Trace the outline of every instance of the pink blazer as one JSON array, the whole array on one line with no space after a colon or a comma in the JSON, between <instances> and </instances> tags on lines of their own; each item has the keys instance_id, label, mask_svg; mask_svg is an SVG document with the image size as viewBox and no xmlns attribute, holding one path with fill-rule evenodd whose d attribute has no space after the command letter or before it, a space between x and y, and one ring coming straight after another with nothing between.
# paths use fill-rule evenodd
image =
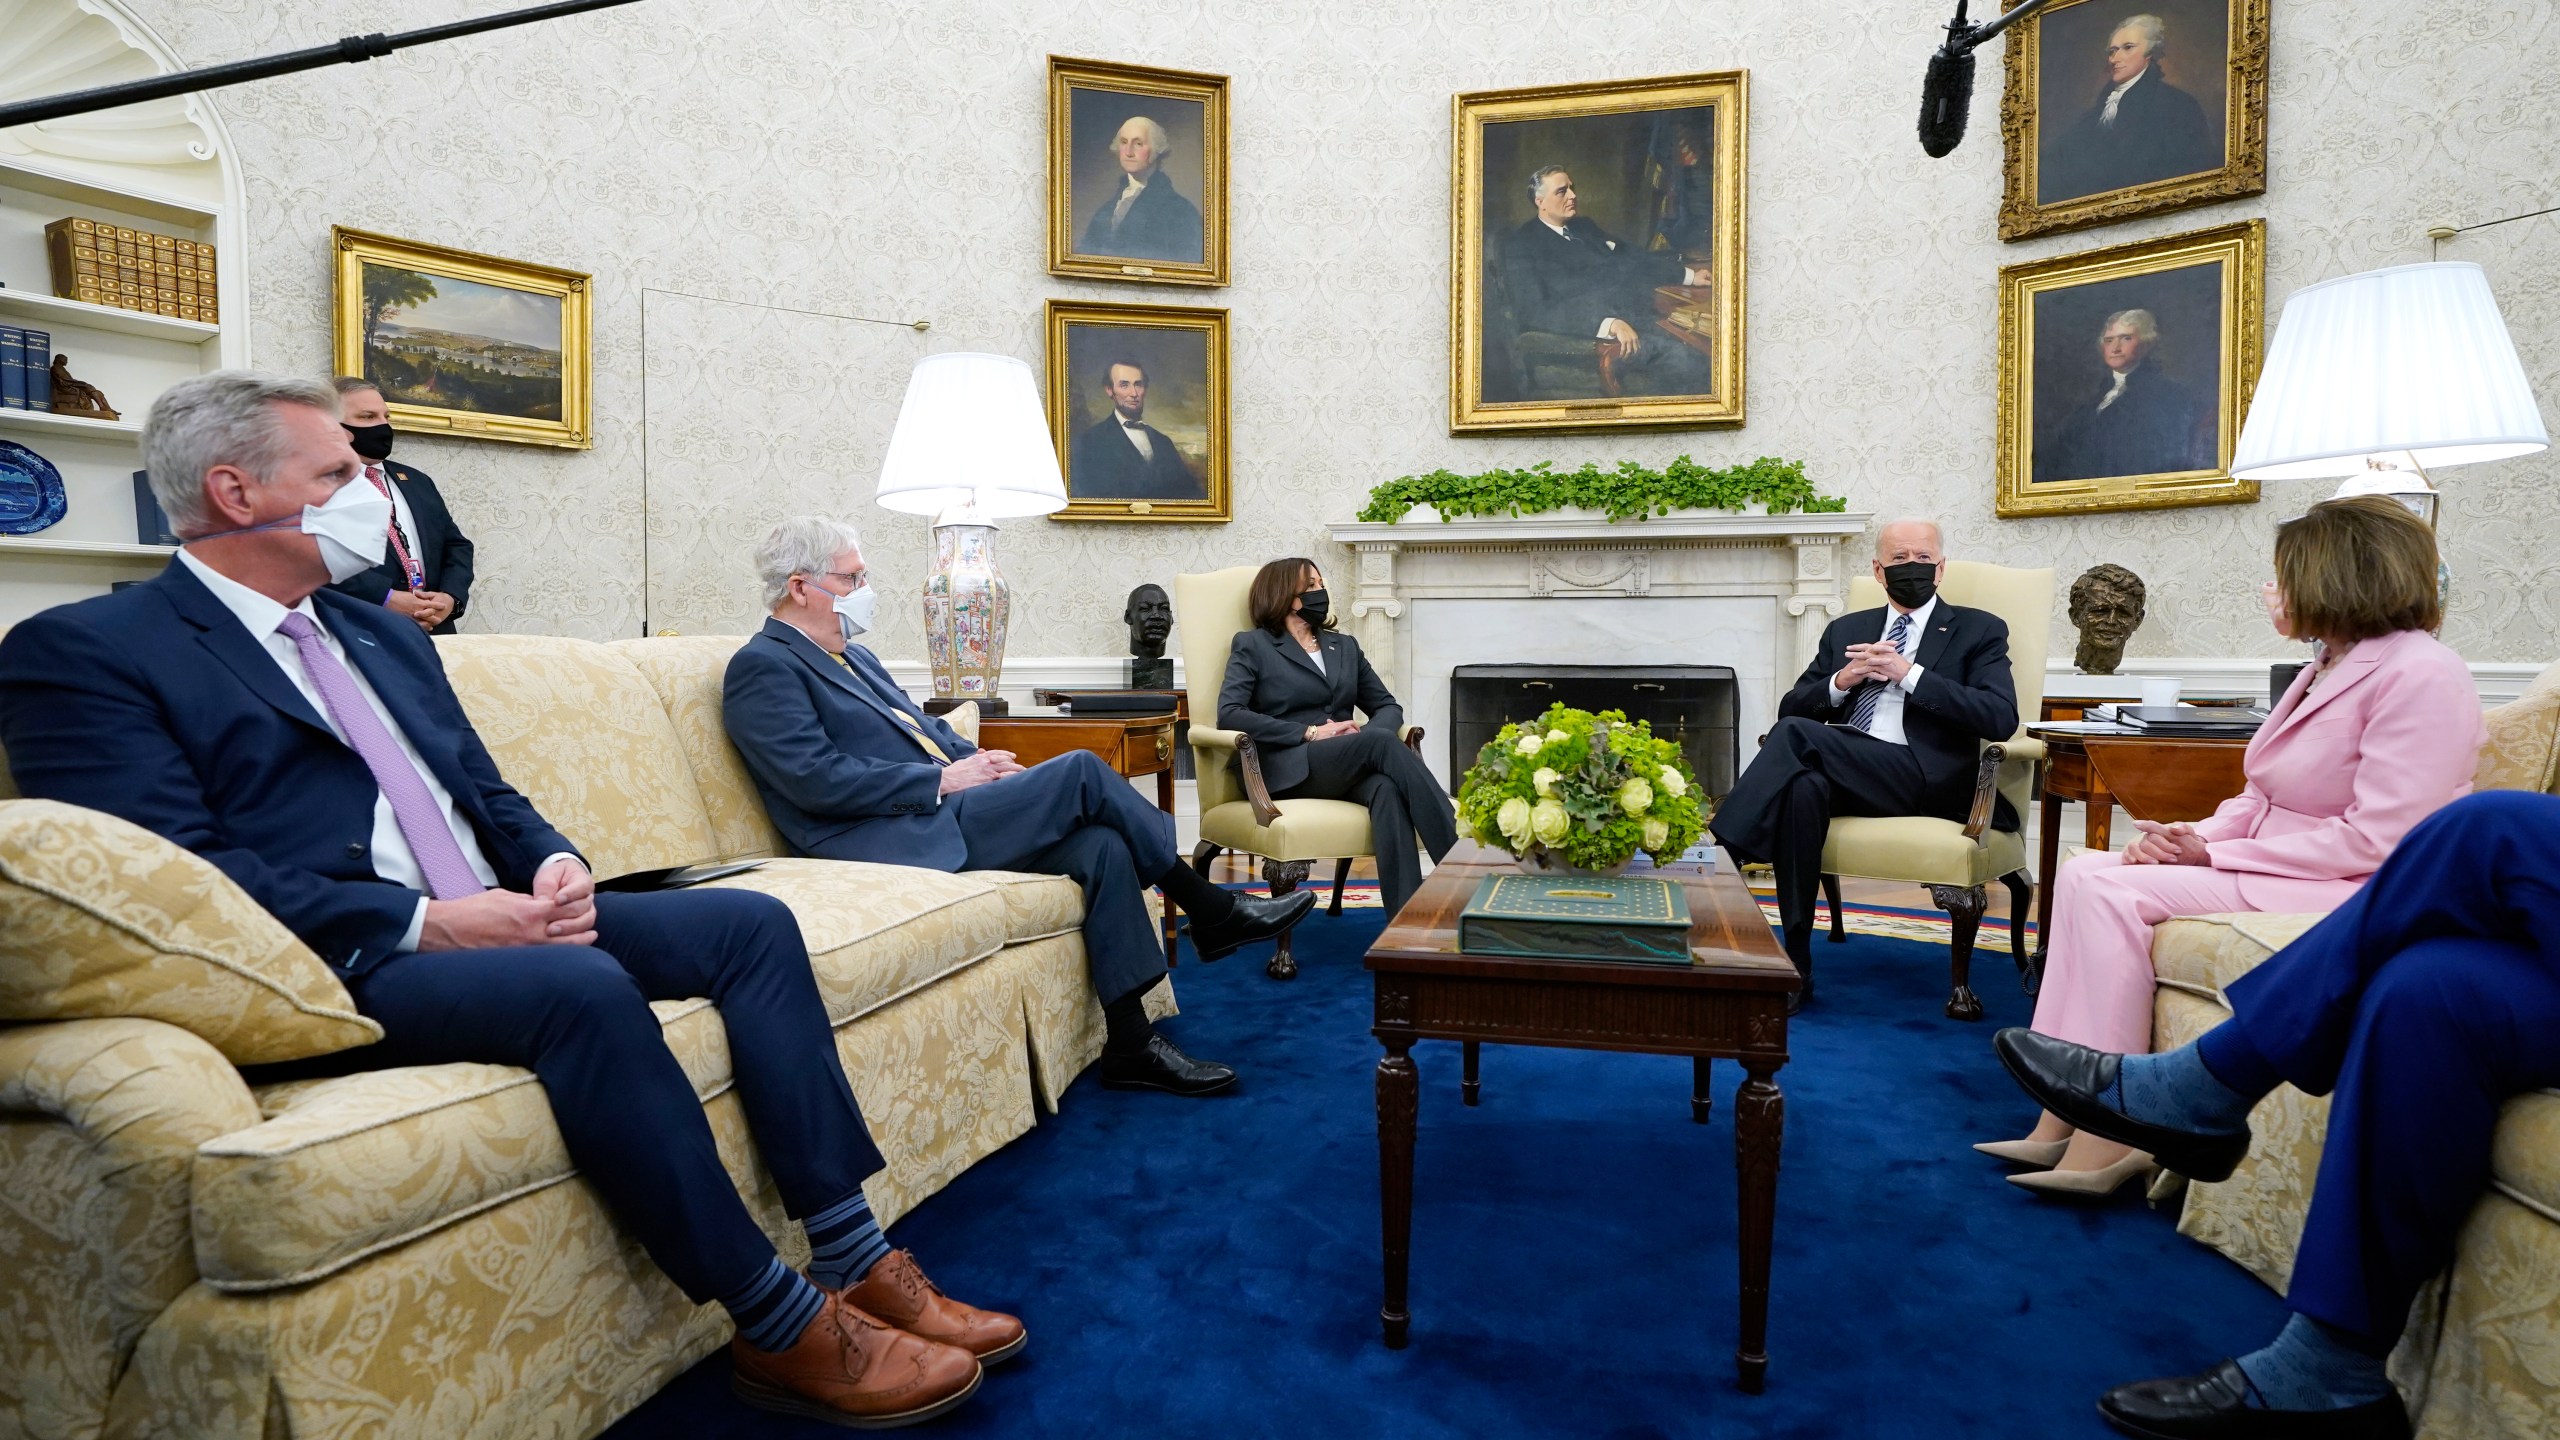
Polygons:
<instances>
[{"instance_id":1,"label":"pink blazer","mask_svg":"<svg viewBox=\"0 0 2560 1440\"><path fill-rule=\"evenodd\" d=\"M2369 639L2354 645L2314 690L2309 667L2294 682L2245 752L2246 789L2195 827L2208 844L2210 865L2238 877L2243 894L2260 910L2333 907L2336 881L2360 881L2375 871L2409 829L2445 804L2467 793L2486 731L2475 688L2464 661L2434 637L2414 629Z\"/></svg>"}]
</instances>

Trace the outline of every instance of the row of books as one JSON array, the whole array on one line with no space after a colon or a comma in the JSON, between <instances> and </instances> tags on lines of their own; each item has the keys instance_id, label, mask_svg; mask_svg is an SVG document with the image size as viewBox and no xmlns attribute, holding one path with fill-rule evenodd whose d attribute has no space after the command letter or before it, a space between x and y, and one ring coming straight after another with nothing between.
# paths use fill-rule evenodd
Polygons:
<instances>
[{"instance_id":1,"label":"row of books","mask_svg":"<svg viewBox=\"0 0 2560 1440\"><path fill-rule=\"evenodd\" d=\"M69 217L49 224L45 231L55 294L61 298L190 320L219 323L215 248L210 244L118 226L81 217Z\"/></svg>"},{"instance_id":2,"label":"row of books","mask_svg":"<svg viewBox=\"0 0 2560 1440\"><path fill-rule=\"evenodd\" d=\"M50 332L0 325L0 409L50 411L52 395Z\"/></svg>"}]
</instances>

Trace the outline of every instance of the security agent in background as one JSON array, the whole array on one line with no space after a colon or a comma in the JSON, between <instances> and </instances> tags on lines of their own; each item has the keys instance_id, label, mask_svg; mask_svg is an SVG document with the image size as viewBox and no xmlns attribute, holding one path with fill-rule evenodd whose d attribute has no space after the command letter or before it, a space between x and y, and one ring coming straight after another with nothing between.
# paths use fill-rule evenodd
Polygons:
<instances>
[{"instance_id":1,"label":"security agent in background","mask_svg":"<svg viewBox=\"0 0 2560 1440\"><path fill-rule=\"evenodd\" d=\"M363 465L362 478L393 503L385 561L331 588L338 592L396 610L433 634L455 634L454 622L466 611L473 579L474 544L459 528L429 476L413 467L387 459L395 440L384 397L374 381L344 376L335 379L343 424Z\"/></svg>"},{"instance_id":2,"label":"security agent in background","mask_svg":"<svg viewBox=\"0 0 2560 1440\"><path fill-rule=\"evenodd\" d=\"M1962 821L1970 809L1979 744L2009 739L2018 722L2004 620L1987 612L1955 606L1936 596L1946 561L1941 530L1933 521L1908 519L1889 523L1879 534L1873 571L1888 596L1887 606L1842 616L1825 628L1815 659L1778 706L1781 717L1710 823L1711 832L1739 862L1770 862L1775 870L1785 950L1805 980L1799 1002L1813 993L1810 939L1824 843L1832 817L1922 815ZM1993 823L2014 831L2020 820L2004 800Z\"/></svg>"}]
</instances>

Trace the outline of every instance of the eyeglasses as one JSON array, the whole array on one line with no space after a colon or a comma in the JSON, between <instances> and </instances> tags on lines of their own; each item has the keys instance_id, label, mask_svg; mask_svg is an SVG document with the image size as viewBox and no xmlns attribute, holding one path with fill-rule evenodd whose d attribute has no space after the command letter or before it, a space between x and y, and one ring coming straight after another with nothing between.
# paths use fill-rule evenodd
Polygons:
<instances>
[{"instance_id":1,"label":"eyeglasses","mask_svg":"<svg viewBox=\"0 0 2560 1440\"><path fill-rule=\"evenodd\" d=\"M867 577L866 572L819 571L817 575L847 581L855 591L867 586Z\"/></svg>"}]
</instances>

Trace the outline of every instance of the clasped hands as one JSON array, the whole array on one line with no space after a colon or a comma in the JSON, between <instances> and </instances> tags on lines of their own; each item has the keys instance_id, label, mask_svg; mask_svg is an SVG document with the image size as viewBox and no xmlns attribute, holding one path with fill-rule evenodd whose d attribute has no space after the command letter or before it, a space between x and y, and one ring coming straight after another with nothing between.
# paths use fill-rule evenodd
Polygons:
<instances>
[{"instance_id":1,"label":"clasped hands","mask_svg":"<svg viewBox=\"0 0 2560 1440\"><path fill-rule=\"evenodd\" d=\"M1911 661L1894 645L1877 642L1868 644L1853 644L1846 647L1847 662L1833 677L1832 686L1845 694L1867 680L1877 680L1890 684L1898 684L1911 668Z\"/></svg>"},{"instance_id":2,"label":"clasped hands","mask_svg":"<svg viewBox=\"0 0 2560 1440\"><path fill-rule=\"evenodd\" d=\"M1026 768L1017 762L1013 751L982 749L945 766L941 772L938 794L946 796L1021 772Z\"/></svg>"},{"instance_id":3,"label":"clasped hands","mask_svg":"<svg viewBox=\"0 0 2560 1440\"><path fill-rule=\"evenodd\" d=\"M1336 720L1306 727L1305 740L1311 743L1358 732L1362 728L1357 722L1349 720Z\"/></svg>"},{"instance_id":4,"label":"clasped hands","mask_svg":"<svg viewBox=\"0 0 2560 1440\"><path fill-rule=\"evenodd\" d=\"M562 857L544 866L536 875L530 895L496 888L459 900L429 900L418 944L421 951L494 948L535 945L593 945L596 940L595 886L588 868L574 857Z\"/></svg>"},{"instance_id":5,"label":"clasped hands","mask_svg":"<svg viewBox=\"0 0 2560 1440\"><path fill-rule=\"evenodd\" d=\"M386 606L409 617L425 630L431 631L450 617L455 607L453 597L442 592L392 590L386 597Z\"/></svg>"},{"instance_id":6,"label":"clasped hands","mask_svg":"<svg viewBox=\"0 0 2560 1440\"><path fill-rule=\"evenodd\" d=\"M2190 823L2180 822L2166 825L2135 819L2134 824L2142 833L2121 852L2125 864L2174 864L2203 866L2210 863L2207 843Z\"/></svg>"}]
</instances>

